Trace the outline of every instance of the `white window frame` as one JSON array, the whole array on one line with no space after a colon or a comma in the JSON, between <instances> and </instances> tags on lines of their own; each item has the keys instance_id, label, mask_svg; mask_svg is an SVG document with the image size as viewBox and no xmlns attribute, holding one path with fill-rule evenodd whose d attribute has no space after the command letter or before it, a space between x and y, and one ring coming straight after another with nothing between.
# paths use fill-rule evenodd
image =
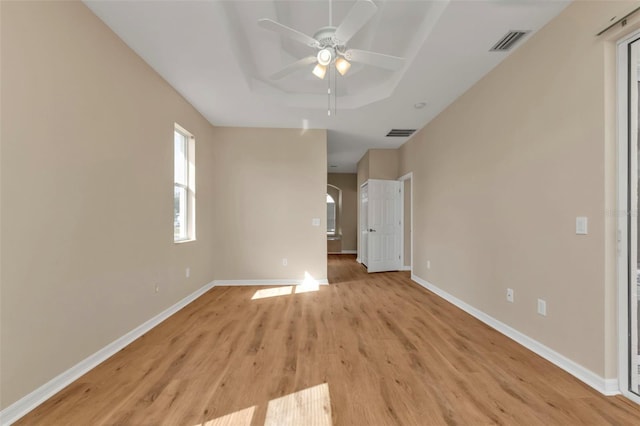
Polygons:
<instances>
[{"instance_id":1,"label":"white window frame","mask_svg":"<svg viewBox=\"0 0 640 426\"><path fill-rule=\"evenodd\" d=\"M627 398L640 404L640 397L629 390L630 385L629 376L629 343L628 339L629 327L628 293L629 279L629 256L627 240L628 236L628 213L630 209L628 198L628 130L628 70L628 45L640 37L640 31L635 31L617 42L617 116L618 120L617 135L617 190L618 196L616 217L618 236L617 246L618 257L617 261L618 283L618 384L619 392Z\"/></svg>"},{"instance_id":2,"label":"white window frame","mask_svg":"<svg viewBox=\"0 0 640 426\"><path fill-rule=\"evenodd\" d=\"M174 243L183 243L197 240L195 232L196 227L195 214L195 139L193 135L183 127L174 122L174 139L177 132L185 137L186 143L186 161L185 168L187 176L187 184L178 183L176 178L174 169L174 198L175 196L175 188L178 187L186 190L186 195L185 218L187 231L185 237L181 238L176 238L175 233L175 216L174 219ZM175 141L174 143L174 166L175 168Z\"/></svg>"},{"instance_id":3,"label":"white window frame","mask_svg":"<svg viewBox=\"0 0 640 426\"><path fill-rule=\"evenodd\" d=\"M335 237L337 234L337 223L338 207L337 202L331 195L327 193L327 198L331 198L334 202L333 201L334 209L333 207L334 212L334 216L333 220L334 228L333 232L330 232L328 229L326 230L327 236L331 237ZM327 226L329 223L329 219L327 216ZM327 200L327 204L329 204L328 202Z\"/></svg>"}]
</instances>

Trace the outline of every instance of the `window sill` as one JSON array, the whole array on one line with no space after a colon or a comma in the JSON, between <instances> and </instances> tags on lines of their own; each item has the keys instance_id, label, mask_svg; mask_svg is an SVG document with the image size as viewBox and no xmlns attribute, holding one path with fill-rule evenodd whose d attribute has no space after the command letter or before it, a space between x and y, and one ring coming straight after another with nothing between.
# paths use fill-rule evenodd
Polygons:
<instances>
[{"instance_id":1,"label":"window sill","mask_svg":"<svg viewBox=\"0 0 640 426\"><path fill-rule=\"evenodd\" d=\"M182 244L191 242L195 242L196 241L195 237L194 239L175 240L174 239L174 244Z\"/></svg>"}]
</instances>

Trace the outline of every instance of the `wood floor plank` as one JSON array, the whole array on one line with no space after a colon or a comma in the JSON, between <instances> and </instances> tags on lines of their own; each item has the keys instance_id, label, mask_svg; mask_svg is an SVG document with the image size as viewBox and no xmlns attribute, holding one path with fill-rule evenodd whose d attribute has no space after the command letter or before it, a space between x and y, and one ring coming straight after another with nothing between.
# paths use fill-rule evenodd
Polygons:
<instances>
[{"instance_id":1,"label":"wood floor plank","mask_svg":"<svg viewBox=\"0 0 640 426\"><path fill-rule=\"evenodd\" d=\"M274 293L273 287L216 287L85 375L20 420L19 425L119 425L258 426L291 422L326 425L329 418L333 425L631 425L640 424L640 407L621 397L605 397L547 361L411 281L408 272L369 274L350 255L329 256L329 286L295 290L285 286Z\"/></svg>"}]
</instances>

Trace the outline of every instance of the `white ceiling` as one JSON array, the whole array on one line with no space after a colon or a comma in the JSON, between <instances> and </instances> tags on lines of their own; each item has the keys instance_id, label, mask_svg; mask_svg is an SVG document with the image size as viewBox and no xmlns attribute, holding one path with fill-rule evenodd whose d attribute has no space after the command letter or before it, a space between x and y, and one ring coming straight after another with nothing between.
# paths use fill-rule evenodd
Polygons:
<instances>
[{"instance_id":1,"label":"white ceiling","mask_svg":"<svg viewBox=\"0 0 640 426\"><path fill-rule=\"evenodd\" d=\"M396 148L408 138L386 138L386 133L393 128L421 128L506 57L509 53L488 52L490 48L510 30L538 30L568 5L568 0L471 0L467 1L373 0L378 7L376 15L348 42L348 47L372 51L406 58L405 67L395 72L354 64L346 76L336 78L337 110L328 117L327 80L320 80L309 73L314 65L274 82L268 76L300 58L314 54L313 49L256 26L258 18L269 18L310 35L329 23L329 0L253 1L86 1L87 6L214 125L250 127L315 128L328 129L328 172L355 172L357 162L369 148ZM333 26L339 25L356 0L333 0ZM419 101L428 104L422 109L413 108Z\"/></svg>"}]
</instances>

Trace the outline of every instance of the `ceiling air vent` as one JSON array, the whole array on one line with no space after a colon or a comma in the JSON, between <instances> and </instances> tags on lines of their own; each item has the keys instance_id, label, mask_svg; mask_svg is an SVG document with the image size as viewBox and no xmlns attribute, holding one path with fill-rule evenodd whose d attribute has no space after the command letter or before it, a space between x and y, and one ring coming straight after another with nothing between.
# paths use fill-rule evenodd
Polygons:
<instances>
[{"instance_id":1,"label":"ceiling air vent","mask_svg":"<svg viewBox=\"0 0 640 426\"><path fill-rule=\"evenodd\" d=\"M416 130L417 129L392 129L387 133L386 137L407 137L412 135Z\"/></svg>"},{"instance_id":2,"label":"ceiling air vent","mask_svg":"<svg viewBox=\"0 0 640 426\"><path fill-rule=\"evenodd\" d=\"M508 51L521 39L531 31L514 31L510 31L491 48L490 51L495 51L499 52Z\"/></svg>"}]
</instances>

